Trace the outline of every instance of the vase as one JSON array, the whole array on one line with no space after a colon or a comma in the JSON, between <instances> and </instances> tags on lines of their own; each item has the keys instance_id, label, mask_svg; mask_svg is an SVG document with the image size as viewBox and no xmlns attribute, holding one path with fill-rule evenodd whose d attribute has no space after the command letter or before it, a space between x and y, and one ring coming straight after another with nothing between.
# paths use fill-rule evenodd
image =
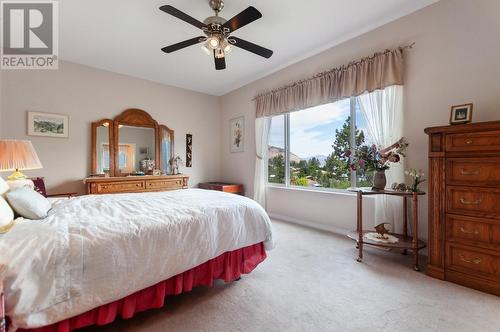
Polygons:
<instances>
[{"instance_id":1,"label":"vase","mask_svg":"<svg viewBox=\"0 0 500 332\"><path fill-rule=\"evenodd\" d=\"M386 179L385 170L376 170L374 173L373 181L373 185L372 189L377 190L383 190L385 189L387 180Z\"/></svg>"}]
</instances>

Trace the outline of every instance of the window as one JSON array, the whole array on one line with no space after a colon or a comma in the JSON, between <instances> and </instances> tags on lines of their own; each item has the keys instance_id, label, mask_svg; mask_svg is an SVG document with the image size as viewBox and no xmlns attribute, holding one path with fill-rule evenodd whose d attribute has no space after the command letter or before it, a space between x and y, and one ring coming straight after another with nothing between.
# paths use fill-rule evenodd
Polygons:
<instances>
[{"instance_id":1,"label":"window","mask_svg":"<svg viewBox=\"0 0 500 332\"><path fill-rule=\"evenodd\" d=\"M346 152L350 150L355 146L372 145L373 141L367 134L365 120L356 102L356 98L348 98L337 102L323 105L300 111L285 114L273 117L271 123L268 147L268 183L289 186L295 186L315 188L345 189L350 187L371 185L371 175L361 170L357 172L350 169L349 162Z\"/></svg>"},{"instance_id":2,"label":"window","mask_svg":"<svg viewBox=\"0 0 500 332\"><path fill-rule=\"evenodd\" d=\"M286 156L285 149L285 115L280 115L272 118L271 123L268 146L268 183L284 184L286 183L285 178L285 160Z\"/></svg>"}]
</instances>

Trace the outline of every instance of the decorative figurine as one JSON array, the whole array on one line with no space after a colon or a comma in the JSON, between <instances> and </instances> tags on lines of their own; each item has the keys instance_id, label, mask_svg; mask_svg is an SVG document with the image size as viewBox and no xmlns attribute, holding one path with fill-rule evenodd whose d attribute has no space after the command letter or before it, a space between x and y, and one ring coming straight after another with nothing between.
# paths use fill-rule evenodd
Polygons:
<instances>
[{"instance_id":1,"label":"decorative figurine","mask_svg":"<svg viewBox=\"0 0 500 332\"><path fill-rule=\"evenodd\" d=\"M389 230L386 229L384 225L389 223L382 223L374 227L377 233L378 237L378 238L383 239L389 239L388 233L389 235Z\"/></svg>"},{"instance_id":2,"label":"decorative figurine","mask_svg":"<svg viewBox=\"0 0 500 332\"><path fill-rule=\"evenodd\" d=\"M177 156L173 161L174 166L173 169L173 174L175 175L180 174L179 170L179 166L181 166L183 165L183 161L181 157L179 156Z\"/></svg>"},{"instance_id":3,"label":"decorative figurine","mask_svg":"<svg viewBox=\"0 0 500 332\"><path fill-rule=\"evenodd\" d=\"M140 171L144 173L144 174L152 175L155 168L155 160L148 158L146 158L140 161Z\"/></svg>"},{"instance_id":4,"label":"decorative figurine","mask_svg":"<svg viewBox=\"0 0 500 332\"><path fill-rule=\"evenodd\" d=\"M405 183L400 183L394 182L393 184L392 182L391 188L392 190L399 191L403 192L410 191L409 185L408 187Z\"/></svg>"}]
</instances>

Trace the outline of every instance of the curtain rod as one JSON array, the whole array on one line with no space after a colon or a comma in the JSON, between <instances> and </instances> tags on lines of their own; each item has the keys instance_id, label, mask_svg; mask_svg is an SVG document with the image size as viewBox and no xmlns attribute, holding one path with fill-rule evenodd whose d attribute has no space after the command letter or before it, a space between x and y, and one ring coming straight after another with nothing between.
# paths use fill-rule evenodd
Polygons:
<instances>
[{"instance_id":1,"label":"curtain rod","mask_svg":"<svg viewBox=\"0 0 500 332\"><path fill-rule=\"evenodd\" d=\"M274 89L270 91L259 94L251 100L254 101L259 98L290 88L303 83L326 75L334 72L342 70L346 70L350 67L359 65L367 61L373 60L376 57L381 55L386 54L398 49L402 51L413 48L416 42L411 43L403 46L400 46L394 49L387 49L384 51L375 53L371 56L365 57L358 60L352 61L345 65L315 74L315 75L306 79L300 80L284 86L279 88Z\"/></svg>"}]
</instances>

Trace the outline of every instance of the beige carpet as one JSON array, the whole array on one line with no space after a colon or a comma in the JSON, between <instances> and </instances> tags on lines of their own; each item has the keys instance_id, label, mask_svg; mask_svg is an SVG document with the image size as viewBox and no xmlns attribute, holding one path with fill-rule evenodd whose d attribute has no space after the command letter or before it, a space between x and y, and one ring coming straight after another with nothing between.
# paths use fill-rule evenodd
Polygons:
<instances>
[{"instance_id":1,"label":"beige carpet","mask_svg":"<svg viewBox=\"0 0 500 332\"><path fill-rule=\"evenodd\" d=\"M147 332L162 331L390 331L482 331L500 331L500 298L477 291L427 277L424 273L414 272L411 267L411 259L400 254L371 249L366 250L364 262L360 264L355 261L356 253L353 242L343 237L280 222L274 222L277 249L269 252L268 259L249 275L244 276L240 281L229 284L219 283L213 288L198 288L192 292L169 298L164 308L143 313L129 320L120 320L109 326L86 330L99 331Z\"/></svg>"}]
</instances>

